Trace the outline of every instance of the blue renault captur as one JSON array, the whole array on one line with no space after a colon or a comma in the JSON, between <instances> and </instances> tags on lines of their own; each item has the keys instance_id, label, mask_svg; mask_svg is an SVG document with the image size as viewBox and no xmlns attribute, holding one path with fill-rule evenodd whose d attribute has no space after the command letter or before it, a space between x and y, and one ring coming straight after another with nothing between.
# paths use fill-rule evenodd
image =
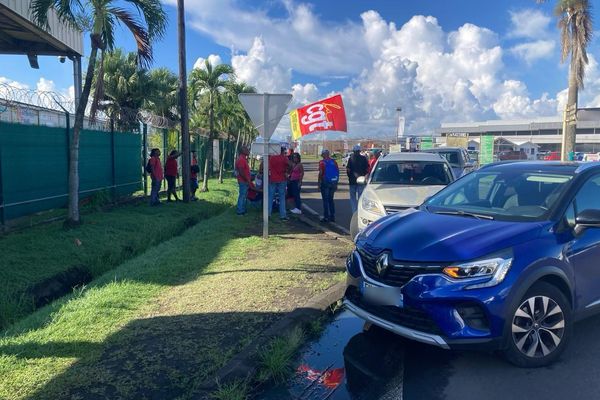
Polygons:
<instances>
[{"instance_id":1,"label":"blue renault captur","mask_svg":"<svg viewBox=\"0 0 600 400\"><path fill-rule=\"evenodd\" d=\"M508 360L518 366L531 367L546 365L556 360L569 341L573 322L600 311L600 175L600 163L543 162L512 162L489 165L467 175L438 192L418 208L380 219L367 227L356 237L356 249L349 255L346 265L348 274L344 305L351 311L364 320L408 338L448 349L481 347L502 350Z\"/></svg>"}]
</instances>

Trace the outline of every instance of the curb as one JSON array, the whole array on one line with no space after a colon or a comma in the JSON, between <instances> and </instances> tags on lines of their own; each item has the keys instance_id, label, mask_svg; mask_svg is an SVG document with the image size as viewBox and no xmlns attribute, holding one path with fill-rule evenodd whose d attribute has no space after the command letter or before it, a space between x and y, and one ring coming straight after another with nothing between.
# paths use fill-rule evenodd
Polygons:
<instances>
[{"instance_id":1,"label":"curb","mask_svg":"<svg viewBox=\"0 0 600 400\"><path fill-rule=\"evenodd\" d=\"M351 235L350 231L344 227L334 222L328 222L328 224L334 227L338 230L342 232L347 235ZM302 208L310 214L317 217L320 217L319 213L317 212L305 203L302 203Z\"/></svg>"},{"instance_id":2,"label":"curb","mask_svg":"<svg viewBox=\"0 0 600 400\"><path fill-rule=\"evenodd\" d=\"M281 336L291 331L297 326L301 326L317 318L330 309L330 307L343 297L344 291L346 286L345 282L341 282L332 286L325 291L313 297L302 308L297 308L286 315L266 330L256 339L242 349L239 353L217 372L216 376L201 383L198 387L201 391L205 393L213 391L217 389L219 384L230 382L236 379L243 379L255 375L257 370L256 359L259 350L275 337Z\"/></svg>"},{"instance_id":3,"label":"curb","mask_svg":"<svg viewBox=\"0 0 600 400\"><path fill-rule=\"evenodd\" d=\"M340 240L350 244L355 243L348 237L350 233L347 229L335 223L327 223L333 226L340 231L345 233L345 235L341 235L335 232L330 229L325 225L318 223L307 217L303 215L298 215L299 219L300 220L305 223L316 229L320 230L326 234ZM303 204L302 206L305 211L311 215L319 217L319 214L307 205Z\"/></svg>"}]
</instances>

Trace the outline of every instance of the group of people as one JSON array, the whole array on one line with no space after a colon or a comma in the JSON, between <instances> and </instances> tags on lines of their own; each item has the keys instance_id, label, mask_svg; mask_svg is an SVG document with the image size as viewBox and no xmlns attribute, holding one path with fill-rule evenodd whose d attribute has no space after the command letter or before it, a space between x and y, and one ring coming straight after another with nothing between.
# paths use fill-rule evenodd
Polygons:
<instances>
[{"instance_id":1,"label":"group of people","mask_svg":"<svg viewBox=\"0 0 600 400\"><path fill-rule=\"evenodd\" d=\"M292 198L295 206L290 211L295 214L302 214L301 190L304 172L300 154L288 151L286 147L281 147L280 154L269 156L268 168L269 184L269 217L275 204L278 204L279 215L281 220L288 220L286 206L286 199ZM249 149L244 145L235 164L235 172L238 181L239 191L236 213L240 215L245 215L247 211L247 201L259 192L262 199L263 164L260 165L258 175L253 179L248 162Z\"/></svg>"},{"instance_id":2,"label":"group of people","mask_svg":"<svg viewBox=\"0 0 600 400\"><path fill-rule=\"evenodd\" d=\"M170 152L163 169L162 164L160 159L161 153L160 149L155 148L150 151L150 158L145 168L151 179L151 184L150 205L155 206L161 204L159 197L162 181L166 179L167 183L167 202L172 202L172 195L176 202L180 200L177 194L176 185L176 181L179 176L179 169L177 159L182 155L176 149ZM197 200L196 193L198 186L198 177L199 169L196 151L191 152L190 178L191 198L192 202Z\"/></svg>"}]
</instances>

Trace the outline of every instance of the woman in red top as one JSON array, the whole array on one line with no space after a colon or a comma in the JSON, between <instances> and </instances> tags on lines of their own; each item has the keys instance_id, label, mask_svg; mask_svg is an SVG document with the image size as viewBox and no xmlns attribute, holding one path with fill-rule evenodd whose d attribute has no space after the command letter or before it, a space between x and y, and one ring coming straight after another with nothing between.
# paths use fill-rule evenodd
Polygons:
<instances>
[{"instance_id":1,"label":"woman in red top","mask_svg":"<svg viewBox=\"0 0 600 400\"><path fill-rule=\"evenodd\" d=\"M167 191L167 201L171 203L171 193L174 197L175 201L179 201L176 191L176 181L178 174L178 166L177 159L180 155L176 150L172 150L165 164L165 177L167 181L168 186Z\"/></svg>"},{"instance_id":2,"label":"woman in red top","mask_svg":"<svg viewBox=\"0 0 600 400\"><path fill-rule=\"evenodd\" d=\"M152 206L160 204L159 193L163 178L163 170L160 159L161 151L157 148L151 149L150 158L148 162L148 167L150 174L152 182L151 186L150 205Z\"/></svg>"}]
</instances>

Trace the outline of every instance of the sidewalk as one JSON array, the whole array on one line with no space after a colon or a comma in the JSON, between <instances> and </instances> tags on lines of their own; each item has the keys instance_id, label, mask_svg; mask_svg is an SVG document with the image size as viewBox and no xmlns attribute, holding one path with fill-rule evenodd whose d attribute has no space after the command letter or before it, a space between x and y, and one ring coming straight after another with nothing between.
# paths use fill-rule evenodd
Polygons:
<instances>
[{"instance_id":1,"label":"sidewalk","mask_svg":"<svg viewBox=\"0 0 600 400\"><path fill-rule=\"evenodd\" d=\"M150 300L137 302L122 299L117 303L88 310L87 327L77 326L83 333L62 337L60 345L39 342L40 331L68 328L63 321L73 317L68 310L61 310L61 317L38 330L0 340L0 370L6 371L5 378L0 383L0 397L12 398L84 399L193 398L199 393L199 385L209 379L237 353L282 316L305 304L308 299L344 279L343 263L351 245L318 231L298 220L285 223L274 222L271 226L272 237L266 242L259 237L262 230L258 213L239 218L231 211L192 228L183 235L154 248L121 266L106 282L98 284L98 291L117 290L110 282L129 284L127 296L136 300L136 285L152 286ZM71 304L71 309L91 307L89 293L74 301L82 304ZM110 314L114 308L128 309L127 317L111 321ZM103 335L96 333L112 322L115 326ZM8 361L17 361L9 366Z\"/></svg>"}]
</instances>

